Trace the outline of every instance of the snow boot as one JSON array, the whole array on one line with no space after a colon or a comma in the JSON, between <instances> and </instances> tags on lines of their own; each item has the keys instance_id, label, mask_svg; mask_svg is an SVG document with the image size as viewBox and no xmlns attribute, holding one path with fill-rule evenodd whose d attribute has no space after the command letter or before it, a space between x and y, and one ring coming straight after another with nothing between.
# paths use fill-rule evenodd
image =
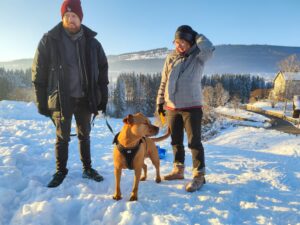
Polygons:
<instances>
[{"instance_id":1,"label":"snow boot","mask_svg":"<svg viewBox=\"0 0 300 225\"><path fill-rule=\"evenodd\" d=\"M68 170L65 171L67 172L58 171L54 174L52 180L48 183L47 187L52 188L54 188L60 185L63 181L66 175L68 174Z\"/></svg>"},{"instance_id":2,"label":"snow boot","mask_svg":"<svg viewBox=\"0 0 300 225\"><path fill-rule=\"evenodd\" d=\"M182 164L178 164L174 163L173 169L170 174L169 174L165 176L164 175L164 180L171 180L184 179L184 165Z\"/></svg>"},{"instance_id":3,"label":"snow boot","mask_svg":"<svg viewBox=\"0 0 300 225\"><path fill-rule=\"evenodd\" d=\"M104 178L95 170L92 168L88 169L85 169L83 172L82 177L85 178L91 179L97 181L95 182L99 182L103 181Z\"/></svg>"},{"instance_id":4,"label":"snow boot","mask_svg":"<svg viewBox=\"0 0 300 225\"><path fill-rule=\"evenodd\" d=\"M203 184L207 183L206 182L205 177L203 172L199 172L195 174L194 175L192 181L187 184L186 187L185 186L187 192L194 192L202 188Z\"/></svg>"}]
</instances>

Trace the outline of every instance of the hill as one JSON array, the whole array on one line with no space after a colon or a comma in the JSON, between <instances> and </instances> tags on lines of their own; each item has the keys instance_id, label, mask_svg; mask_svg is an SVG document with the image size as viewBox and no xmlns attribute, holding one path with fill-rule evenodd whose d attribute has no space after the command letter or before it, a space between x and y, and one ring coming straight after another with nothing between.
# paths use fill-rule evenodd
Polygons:
<instances>
[{"instance_id":1,"label":"hill","mask_svg":"<svg viewBox=\"0 0 300 225\"><path fill-rule=\"evenodd\" d=\"M207 63L204 73L208 74L219 73L239 73L262 74L270 74L274 75L278 70L278 62L292 54L296 54L300 59L300 47L270 46L272 45L217 45L213 58ZM165 57L171 50L164 48L160 48L151 50L128 53L117 55L108 55L109 67L109 71L113 76L118 74L121 72L153 73L157 72L161 72ZM22 69L31 67L32 59L21 59L8 62L0 62L0 67L4 67L8 69Z\"/></svg>"},{"instance_id":2,"label":"hill","mask_svg":"<svg viewBox=\"0 0 300 225\"><path fill-rule=\"evenodd\" d=\"M6 69L10 69L14 70L17 69L21 69L25 70L26 69L31 68L32 63L33 59L31 58L27 58L29 59L19 59L11 61L1 62L0 63L0 67L4 67Z\"/></svg>"}]
</instances>

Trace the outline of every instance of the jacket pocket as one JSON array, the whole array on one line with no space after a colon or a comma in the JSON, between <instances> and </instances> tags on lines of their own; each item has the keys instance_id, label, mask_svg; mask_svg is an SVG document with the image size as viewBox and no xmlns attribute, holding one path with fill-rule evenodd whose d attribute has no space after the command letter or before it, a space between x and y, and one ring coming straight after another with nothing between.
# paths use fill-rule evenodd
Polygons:
<instances>
[{"instance_id":1,"label":"jacket pocket","mask_svg":"<svg viewBox=\"0 0 300 225\"><path fill-rule=\"evenodd\" d=\"M49 96L48 97L48 109L51 111L60 111L59 95L58 90L56 90Z\"/></svg>"}]
</instances>

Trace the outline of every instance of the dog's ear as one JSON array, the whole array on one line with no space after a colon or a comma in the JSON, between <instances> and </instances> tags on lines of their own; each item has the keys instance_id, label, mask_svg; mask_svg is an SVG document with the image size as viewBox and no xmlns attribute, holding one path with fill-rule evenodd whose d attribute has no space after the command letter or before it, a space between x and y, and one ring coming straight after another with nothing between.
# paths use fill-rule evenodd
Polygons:
<instances>
[{"instance_id":1,"label":"dog's ear","mask_svg":"<svg viewBox=\"0 0 300 225\"><path fill-rule=\"evenodd\" d=\"M139 112L135 115L139 116L146 117L140 112Z\"/></svg>"},{"instance_id":2,"label":"dog's ear","mask_svg":"<svg viewBox=\"0 0 300 225\"><path fill-rule=\"evenodd\" d=\"M134 120L134 118L132 114L128 114L130 115L126 115L128 116L124 118L123 121L125 124L133 124Z\"/></svg>"}]
</instances>

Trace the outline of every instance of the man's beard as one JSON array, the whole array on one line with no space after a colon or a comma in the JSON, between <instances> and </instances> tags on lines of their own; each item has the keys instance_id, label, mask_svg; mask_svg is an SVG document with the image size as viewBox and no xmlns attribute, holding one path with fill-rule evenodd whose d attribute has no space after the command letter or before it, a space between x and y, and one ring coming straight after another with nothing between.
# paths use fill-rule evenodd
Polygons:
<instances>
[{"instance_id":1,"label":"man's beard","mask_svg":"<svg viewBox=\"0 0 300 225\"><path fill-rule=\"evenodd\" d=\"M64 27L67 31L74 34L80 31L80 26L76 26L75 24L71 24L74 26L70 26Z\"/></svg>"}]
</instances>

